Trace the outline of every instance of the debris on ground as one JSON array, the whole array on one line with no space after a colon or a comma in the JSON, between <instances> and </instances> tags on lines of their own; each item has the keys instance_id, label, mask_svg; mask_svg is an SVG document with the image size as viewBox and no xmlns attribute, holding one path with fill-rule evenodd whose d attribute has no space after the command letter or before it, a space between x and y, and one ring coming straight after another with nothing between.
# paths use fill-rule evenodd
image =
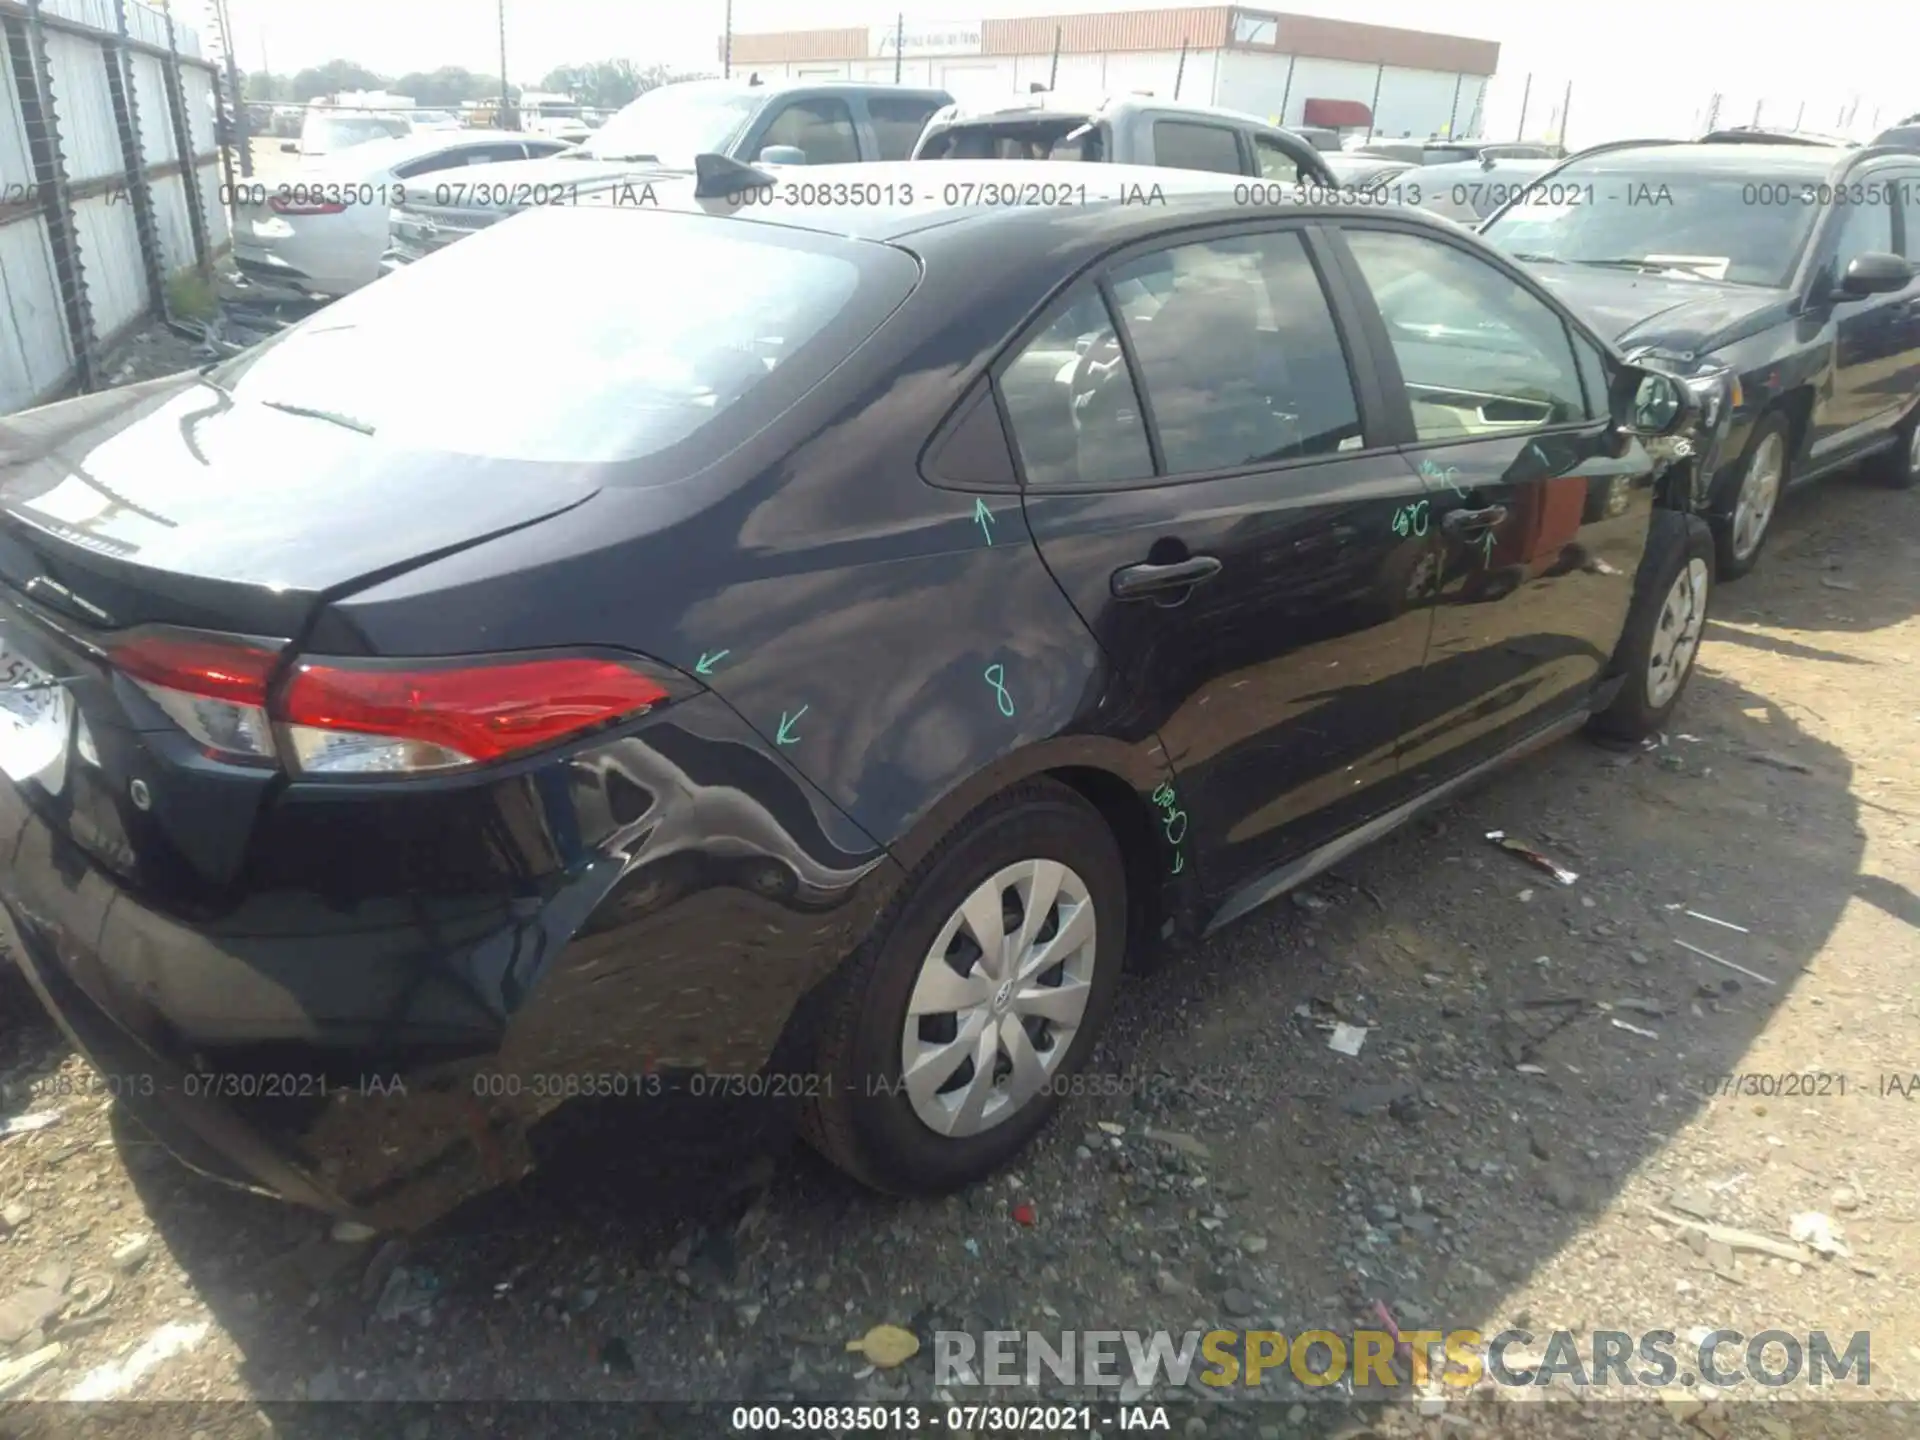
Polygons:
<instances>
[{"instance_id":1,"label":"debris on ground","mask_svg":"<svg viewBox=\"0 0 1920 1440\"><path fill-rule=\"evenodd\" d=\"M1556 879L1561 885L1570 886L1578 880L1578 873L1560 865L1538 850L1517 839L1510 837L1502 830L1486 831L1486 839L1494 843L1504 850L1514 854Z\"/></svg>"},{"instance_id":2,"label":"debris on ground","mask_svg":"<svg viewBox=\"0 0 1920 1440\"><path fill-rule=\"evenodd\" d=\"M1790 1217L1789 1232L1792 1239L1805 1245L1826 1258L1848 1258L1852 1253L1841 1239L1837 1228L1831 1218L1820 1212L1801 1212Z\"/></svg>"},{"instance_id":3,"label":"debris on ground","mask_svg":"<svg viewBox=\"0 0 1920 1440\"><path fill-rule=\"evenodd\" d=\"M1676 937L1675 943L1691 953L1769 986L1773 986L1776 982L1767 976Z\"/></svg>"},{"instance_id":4,"label":"debris on ground","mask_svg":"<svg viewBox=\"0 0 1920 1440\"><path fill-rule=\"evenodd\" d=\"M845 1348L847 1352L861 1354L878 1369L896 1368L919 1352L920 1342L913 1332L897 1325L881 1324L873 1327L863 1336L847 1341Z\"/></svg>"},{"instance_id":5,"label":"debris on ground","mask_svg":"<svg viewBox=\"0 0 1920 1440\"><path fill-rule=\"evenodd\" d=\"M0 1399L7 1398L57 1362L66 1347L59 1343L51 1343L19 1357L0 1362Z\"/></svg>"},{"instance_id":6,"label":"debris on ground","mask_svg":"<svg viewBox=\"0 0 1920 1440\"><path fill-rule=\"evenodd\" d=\"M1683 911L1684 915L1743 934L1753 933L1746 927L1689 908Z\"/></svg>"},{"instance_id":7,"label":"debris on ground","mask_svg":"<svg viewBox=\"0 0 1920 1440\"><path fill-rule=\"evenodd\" d=\"M49 1127L58 1121L62 1112L56 1109L13 1116L0 1123L0 1139L33 1132Z\"/></svg>"},{"instance_id":8,"label":"debris on ground","mask_svg":"<svg viewBox=\"0 0 1920 1440\"><path fill-rule=\"evenodd\" d=\"M1695 1220L1649 1205L1648 1211L1664 1223L1703 1234L1707 1240L1723 1243L1735 1250L1748 1250L1796 1263L1809 1263L1813 1257L1809 1249L1789 1244L1755 1232L1709 1222Z\"/></svg>"},{"instance_id":9,"label":"debris on ground","mask_svg":"<svg viewBox=\"0 0 1920 1440\"><path fill-rule=\"evenodd\" d=\"M105 1364L86 1374L63 1398L71 1402L91 1402L115 1399L124 1396L148 1373L166 1361L199 1345L209 1331L209 1324L203 1321L189 1324L177 1322L164 1323L122 1360Z\"/></svg>"},{"instance_id":10,"label":"debris on ground","mask_svg":"<svg viewBox=\"0 0 1920 1440\"><path fill-rule=\"evenodd\" d=\"M1328 1046L1337 1053L1351 1057L1358 1056L1367 1038L1369 1031L1367 1027L1348 1024L1344 1022L1336 1022L1332 1027L1329 1035Z\"/></svg>"},{"instance_id":11,"label":"debris on ground","mask_svg":"<svg viewBox=\"0 0 1920 1440\"><path fill-rule=\"evenodd\" d=\"M1024 1227L1034 1227L1037 1223L1037 1216L1034 1208L1029 1202L1015 1203L1011 1210L1011 1218L1015 1223Z\"/></svg>"},{"instance_id":12,"label":"debris on ground","mask_svg":"<svg viewBox=\"0 0 1920 1440\"><path fill-rule=\"evenodd\" d=\"M1814 772L1811 767L1801 762L1775 752L1758 750L1749 750L1741 753L1741 758L1756 764L1796 774L1810 775Z\"/></svg>"}]
</instances>

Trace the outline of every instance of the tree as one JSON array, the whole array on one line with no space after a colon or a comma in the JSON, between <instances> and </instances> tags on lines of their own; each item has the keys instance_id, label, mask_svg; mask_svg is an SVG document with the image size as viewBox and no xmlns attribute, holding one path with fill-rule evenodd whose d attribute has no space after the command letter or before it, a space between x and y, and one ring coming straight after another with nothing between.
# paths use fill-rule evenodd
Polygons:
<instances>
[{"instance_id":1,"label":"tree","mask_svg":"<svg viewBox=\"0 0 1920 1440\"><path fill-rule=\"evenodd\" d=\"M298 72L291 81L292 99L303 102L342 91L387 89L389 83L385 78L351 61L336 58L318 67L311 67Z\"/></svg>"},{"instance_id":2,"label":"tree","mask_svg":"<svg viewBox=\"0 0 1920 1440\"><path fill-rule=\"evenodd\" d=\"M610 110L621 108L641 94L678 78L663 65L641 66L630 60L617 59L592 63L559 66L548 73L541 82L541 89L570 95L588 108Z\"/></svg>"},{"instance_id":3,"label":"tree","mask_svg":"<svg viewBox=\"0 0 1920 1440\"><path fill-rule=\"evenodd\" d=\"M290 77L264 72L242 72L241 91L247 101L253 103L274 103L292 100L293 83Z\"/></svg>"},{"instance_id":4,"label":"tree","mask_svg":"<svg viewBox=\"0 0 1920 1440\"><path fill-rule=\"evenodd\" d=\"M430 72L414 72L400 76L393 86L395 92L414 97L422 107L455 108L463 101L496 98L499 92L498 77L474 72L458 66L445 66Z\"/></svg>"}]
</instances>

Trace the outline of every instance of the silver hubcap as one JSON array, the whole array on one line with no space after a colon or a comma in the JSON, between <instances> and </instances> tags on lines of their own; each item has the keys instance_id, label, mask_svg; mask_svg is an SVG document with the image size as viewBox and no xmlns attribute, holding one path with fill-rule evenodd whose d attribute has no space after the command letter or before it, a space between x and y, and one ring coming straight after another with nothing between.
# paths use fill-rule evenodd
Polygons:
<instances>
[{"instance_id":1,"label":"silver hubcap","mask_svg":"<svg viewBox=\"0 0 1920 1440\"><path fill-rule=\"evenodd\" d=\"M930 1129L953 1138L973 1135L1006 1121L1041 1093L1069 1051L1088 1004L1096 959L1096 918L1087 885L1074 870L1051 860L1029 859L1006 867L978 886L945 923L925 957L909 1004L901 1041L902 1081L915 1113Z\"/></svg>"},{"instance_id":2,"label":"silver hubcap","mask_svg":"<svg viewBox=\"0 0 1920 1440\"><path fill-rule=\"evenodd\" d=\"M1705 561L1693 557L1675 580L1663 603L1651 645L1646 680L1647 699L1655 710L1671 702L1690 670L1705 622L1710 576Z\"/></svg>"},{"instance_id":3,"label":"silver hubcap","mask_svg":"<svg viewBox=\"0 0 1920 1440\"><path fill-rule=\"evenodd\" d=\"M1784 441L1778 432L1767 435L1756 450L1742 480L1732 524L1732 546L1736 556L1744 560L1756 550L1765 534L1779 496L1785 465Z\"/></svg>"}]
</instances>

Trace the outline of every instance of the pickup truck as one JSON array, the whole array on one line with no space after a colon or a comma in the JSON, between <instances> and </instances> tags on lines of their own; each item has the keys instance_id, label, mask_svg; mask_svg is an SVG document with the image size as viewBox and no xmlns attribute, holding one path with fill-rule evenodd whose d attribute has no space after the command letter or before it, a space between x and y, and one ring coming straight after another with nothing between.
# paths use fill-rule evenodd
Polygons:
<instances>
[{"instance_id":1,"label":"pickup truck","mask_svg":"<svg viewBox=\"0 0 1920 1440\"><path fill-rule=\"evenodd\" d=\"M1271 182L1337 189L1340 184L1319 151L1308 139L1242 112L1139 95L1072 98L1053 92L1039 92L984 106L952 104L931 118L914 151L913 159L1038 159L1154 166L1244 175Z\"/></svg>"},{"instance_id":2,"label":"pickup truck","mask_svg":"<svg viewBox=\"0 0 1920 1440\"><path fill-rule=\"evenodd\" d=\"M856 82L761 83L757 77L744 81L688 81L657 87L628 104L583 143L546 159L489 166L484 178L410 188L405 201L391 210L388 248L381 267L388 272L532 205L575 203L600 191L695 173L695 155L715 155L750 163L809 165L906 159L928 118L953 101L945 90Z\"/></svg>"}]
</instances>

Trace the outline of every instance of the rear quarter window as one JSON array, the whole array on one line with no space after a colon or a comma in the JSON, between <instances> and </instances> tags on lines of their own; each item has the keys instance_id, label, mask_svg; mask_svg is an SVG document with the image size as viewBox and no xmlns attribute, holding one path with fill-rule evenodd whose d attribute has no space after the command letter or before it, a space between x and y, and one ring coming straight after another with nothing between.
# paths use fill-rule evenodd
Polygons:
<instances>
[{"instance_id":1,"label":"rear quarter window","mask_svg":"<svg viewBox=\"0 0 1920 1440\"><path fill-rule=\"evenodd\" d=\"M1238 135L1233 129L1222 126L1182 121L1156 120L1153 125L1154 163L1164 167L1232 174L1242 173Z\"/></svg>"}]
</instances>

